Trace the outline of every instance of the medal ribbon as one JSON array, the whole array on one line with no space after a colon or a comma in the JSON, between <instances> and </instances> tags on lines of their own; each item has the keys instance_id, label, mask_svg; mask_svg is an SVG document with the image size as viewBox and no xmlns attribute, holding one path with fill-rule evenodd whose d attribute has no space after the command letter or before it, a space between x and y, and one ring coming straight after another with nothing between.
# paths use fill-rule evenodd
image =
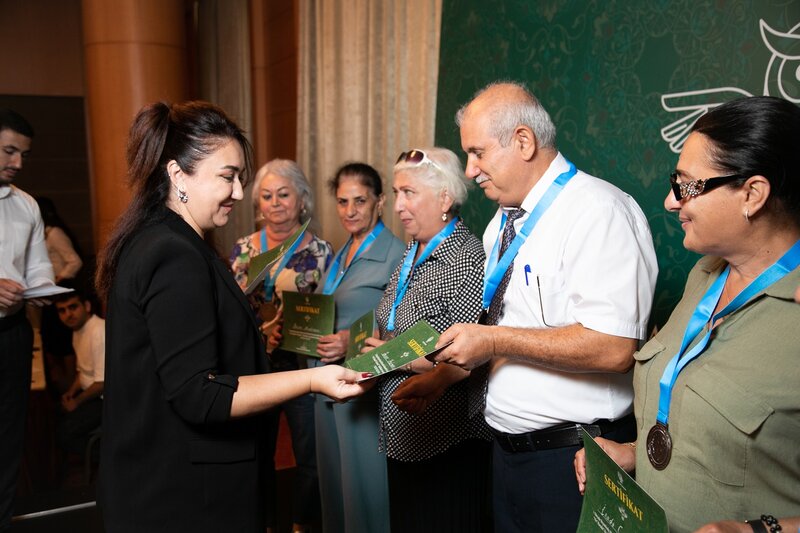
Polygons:
<instances>
[{"instance_id":1,"label":"medal ribbon","mask_svg":"<svg viewBox=\"0 0 800 533\"><path fill-rule=\"evenodd\" d=\"M800 240L798 240L780 259L757 277L717 314L712 316L713 311L719 301L730 270L729 265L706 292L693 313L687 325L680 349L667 365L659 382L660 391L657 421L666 426L668 421L672 389L680 372L693 360L702 354L709 342L713 324L719 319L736 311L754 296L778 281L800 265ZM702 330L709 323L709 329L704 336L685 356L684 351L691 342Z\"/></svg>"},{"instance_id":2,"label":"medal ribbon","mask_svg":"<svg viewBox=\"0 0 800 533\"><path fill-rule=\"evenodd\" d=\"M520 249L537 223L570 180L576 173L576 166L567 160L568 169L557 177L550 185L536 205L523 225L501 258L499 258L499 247L507 216L505 211L502 216L499 232L487 264L482 300L483 310L488 309L496 291L503 277Z\"/></svg>"},{"instance_id":3,"label":"medal ribbon","mask_svg":"<svg viewBox=\"0 0 800 533\"><path fill-rule=\"evenodd\" d=\"M348 266L340 269L340 265L346 256L352 244L352 235L345 245L335 257L326 280L323 290L323 294L330 295L337 289L350 265L369 247L385 227L382 221L378 220L377 224L363 241L355 253Z\"/></svg>"},{"instance_id":4,"label":"medal ribbon","mask_svg":"<svg viewBox=\"0 0 800 533\"><path fill-rule=\"evenodd\" d=\"M305 230L295 241L289 249L284 255L279 263L275 271L275 280L271 277L270 272L267 272L264 281L264 288L265 298L267 301L271 301L274 293L275 281L278 275L284 268L304 238L305 234ZM266 251L268 245L267 241L266 228L263 228L261 234L261 247L262 253Z\"/></svg>"},{"instance_id":5,"label":"medal ribbon","mask_svg":"<svg viewBox=\"0 0 800 533\"><path fill-rule=\"evenodd\" d=\"M403 262L398 279L395 299L390 312L387 323L387 330L391 332L395 330L395 323L396 311L406 292L413 270L427 259L441 242L452 234L456 226L458 218L453 218L447 226L446 226L430 240L418 259L414 263L414 257L418 248L419 243L415 242L409 250Z\"/></svg>"}]
</instances>

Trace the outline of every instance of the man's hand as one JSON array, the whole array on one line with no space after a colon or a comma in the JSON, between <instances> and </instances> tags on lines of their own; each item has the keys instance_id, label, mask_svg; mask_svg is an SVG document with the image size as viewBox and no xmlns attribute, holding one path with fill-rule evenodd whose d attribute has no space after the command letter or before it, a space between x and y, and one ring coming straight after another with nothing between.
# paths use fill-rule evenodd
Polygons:
<instances>
[{"instance_id":1,"label":"man's hand","mask_svg":"<svg viewBox=\"0 0 800 533\"><path fill-rule=\"evenodd\" d=\"M452 343L435 356L435 361L455 365L469 371L489 361L495 354L493 327L475 324L460 323L452 326L442 333L437 344L437 348L452 341Z\"/></svg>"},{"instance_id":2,"label":"man's hand","mask_svg":"<svg viewBox=\"0 0 800 533\"><path fill-rule=\"evenodd\" d=\"M79 406L79 402L75 397L65 394L61 398L61 405L65 412L73 412Z\"/></svg>"},{"instance_id":3,"label":"man's hand","mask_svg":"<svg viewBox=\"0 0 800 533\"><path fill-rule=\"evenodd\" d=\"M0 308L8 309L20 303L23 299L24 287L19 283L13 280L4 278L0 278Z\"/></svg>"}]
</instances>

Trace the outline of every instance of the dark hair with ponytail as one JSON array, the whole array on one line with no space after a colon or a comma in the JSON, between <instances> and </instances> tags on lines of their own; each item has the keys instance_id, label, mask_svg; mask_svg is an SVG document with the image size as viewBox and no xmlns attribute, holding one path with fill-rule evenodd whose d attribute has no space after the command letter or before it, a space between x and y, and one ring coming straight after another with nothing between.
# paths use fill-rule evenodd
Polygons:
<instances>
[{"instance_id":1,"label":"dark hair with ponytail","mask_svg":"<svg viewBox=\"0 0 800 533\"><path fill-rule=\"evenodd\" d=\"M115 276L120 255L130 238L142 228L162 220L167 212L167 202L171 185L166 166L170 161L175 160L183 172L192 175L200 162L209 156L228 141L235 140L240 144L245 156L245 169L242 175L242 186L246 184L246 177L252 169L252 148L241 129L218 107L206 102L195 101L171 105L161 102L146 106L137 114L130 129L126 155L132 198L127 208L118 219L106 245L99 255L95 282L98 295L102 301L106 301Z\"/></svg>"},{"instance_id":2,"label":"dark hair with ponytail","mask_svg":"<svg viewBox=\"0 0 800 533\"><path fill-rule=\"evenodd\" d=\"M335 196L342 179L347 176L356 177L361 184L371 190L377 198L383 193L382 180L378 171L368 164L359 162L353 162L345 164L337 170L335 176L328 181L328 187L330 192Z\"/></svg>"},{"instance_id":3,"label":"dark hair with ponytail","mask_svg":"<svg viewBox=\"0 0 800 533\"><path fill-rule=\"evenodd\" d=\"M755 96L733 100L714 108L698 120L691 131L705 135L711 142L713 147L709 155L711 160L721 171L731 174L740 174L746 178L756 175L762 175L769 181L771 189L768 205L790 217L793 224L800 226L800 107L782 98L766 96ZM729 186L742 186L744 179Z\"/></svg>"}]
</instances>

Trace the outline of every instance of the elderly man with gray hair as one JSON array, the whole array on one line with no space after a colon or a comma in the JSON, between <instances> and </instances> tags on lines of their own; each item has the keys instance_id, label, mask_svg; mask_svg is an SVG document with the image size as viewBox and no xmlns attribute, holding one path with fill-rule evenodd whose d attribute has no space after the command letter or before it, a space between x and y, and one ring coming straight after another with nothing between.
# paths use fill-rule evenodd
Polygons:
<instances>
[{"instance_id":1,"label":"elderly man with gray hair","mask_svg":"<svg viewBox=\"0 0 800 533\"><path fill-rule=\"evenodd\" d=\"M455 324L441 335L439 347L451 343L435 359L471 370L473 409L482 410L494 438L492 463L495 530L504 532L575 531L582 502L575 483L572 460L582 444L578 426L611 439L629 439L635 434L630 371L638 344L645 336L657 273L657 264L647 220L634 200L615 186L580 171L559 152L555 144L556 129L543 105L522 85L514 83L495 83L485 88L457 113L462 145L467 155L466 173L499 208L484 232L483 243L487 257L483 295L483 315L479 324Z\"/></svg>"}]
</instances>

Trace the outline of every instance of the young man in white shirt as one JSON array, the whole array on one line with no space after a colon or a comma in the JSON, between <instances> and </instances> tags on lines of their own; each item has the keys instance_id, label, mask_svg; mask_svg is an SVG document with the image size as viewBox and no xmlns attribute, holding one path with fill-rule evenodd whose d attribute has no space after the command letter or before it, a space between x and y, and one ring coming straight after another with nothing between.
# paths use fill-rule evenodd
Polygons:
<instances>
[{"instance_id":1,"label":"young man in white shirt","mask_svg":"<svg viewBox=\"0 0 800 533\"><path fill-rule=\"evenodd\" d=\"M9 529L16 486L23 449L25 420L31 380L31 361L33 345L33 332L26 318L23 293L26 288L53 284L53 271L45 246L43 224L38 206L33 198L12 184L30 151L34 132L29 123L14 111L0 108L0 436L0 532ZM40 305L45 302L37 300L27 300Z\"/></svg>"},{"instance_id":2,"label":"young man in white shirt","mask_svg":"<svg viewBox=\"0 0 800 533\"><path fill-rule=\"evenodd\" d=\"M55 307L62 322L73 331L72 341L76 356L76 377L69 389L62 395L61 403L64 413L59 422L57 437L62 450L78 452L82 451L88 438L89 433L100 425L102 416L102 395L104 388L105 346L105 321L92 313L91 304L83 294L76 292L59 295L55 300Z\"/></svg>"}]
</instances>

